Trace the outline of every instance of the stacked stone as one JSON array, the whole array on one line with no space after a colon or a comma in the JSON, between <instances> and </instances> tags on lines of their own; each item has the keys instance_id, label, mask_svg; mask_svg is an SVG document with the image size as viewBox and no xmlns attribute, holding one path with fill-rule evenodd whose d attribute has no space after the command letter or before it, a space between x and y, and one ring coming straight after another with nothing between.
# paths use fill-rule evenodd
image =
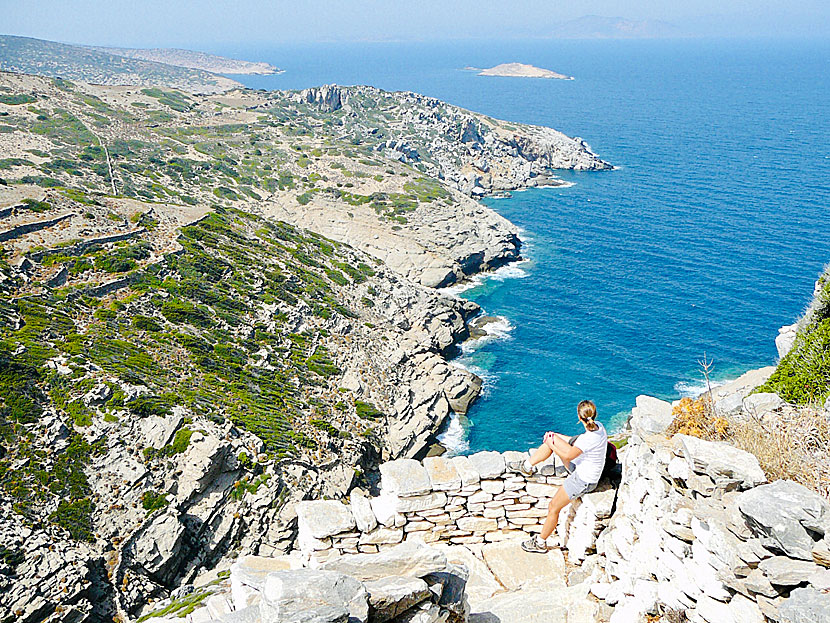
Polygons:
<instances>
[{"instance_id":1,"label":"stacked stone","mask_svg":"<svg viewBox=\"0 0 830 623\"><path fill-rule=\"evenodd\" d=\"M371 553L402 542L415 541L425 543L441 542L456 545L471 545L524 537L541 531L550 500L564 481L566 470L555 456L539 466L537 473L530 478L506 470L506 462L526 459L529 454L518 452L499 453L490 451L466 456L425 458L422 462L411 459L398 459L381 465L380 495L372 498L354 492L348 504L337 501L305 501L298 505L298 549L316 564L344 554ZM596 537L605 526L614 502L614 490L603 484L599 489L566 508L560 515L559 534L561 541L572 549L577 560L583 560L594 548Z\"/></svg>"},{"instance_id":2,"label":"stacked stone","mask_svg":"<svg viewBox=\"0 0 830 623\"><path fill-rule=\"evenodd\" d=\"M231 566L229 582L214 582L199 590L210 592L193 611L180 618L153 615L152 620L161 623L461 623L468 621L469 608L465 590L469 573L465 566L448 562L444 553L420 544L405 543L378 554L347 555L331 561L317 569L304 568L297 558L288 556L272 557L244 556ZM176 605L168 604L167 611Z\"/></svg>"},{"instance_id":3,"label":"stacked stone","mask_svg":"<svg viewBox=\"0 0 830 623\"><path fill-rule=\"evenodd\" d=\"M830 506L824 498L795 482L779 481L769 484L755 457L725 443L706 441L683 435L671 437L644 434L632 436L622 457L623 475L613 518L598 539L597 549L604 576L590 590L614 608L610 623L640 622L647 615L683 611L687 619L696 623L830 622ZM634 422L636 431L649 428L641 422ZM648 416L652 425L657 418Z\"/></svg>"}]
</instances>

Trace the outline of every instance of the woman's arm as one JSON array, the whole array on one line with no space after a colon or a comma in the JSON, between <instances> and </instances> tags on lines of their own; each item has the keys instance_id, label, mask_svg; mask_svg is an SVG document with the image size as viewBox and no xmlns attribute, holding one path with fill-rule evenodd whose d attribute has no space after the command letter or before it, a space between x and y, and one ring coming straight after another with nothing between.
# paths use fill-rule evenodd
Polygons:
<instances>
[{"instance_id":1,"label":"woman's arm","mask_svg":"<svg viewBox=\"0 0 830 623\"><path fill-rule=\"evenodd\" d=\"M558 433L552 432L545 435L544 441L552 451L556 453L563 462L569 463L578 456L582 454L582 450L575 446L570 445L567 441L568 438Z\"/></svg>"}]
</instances>

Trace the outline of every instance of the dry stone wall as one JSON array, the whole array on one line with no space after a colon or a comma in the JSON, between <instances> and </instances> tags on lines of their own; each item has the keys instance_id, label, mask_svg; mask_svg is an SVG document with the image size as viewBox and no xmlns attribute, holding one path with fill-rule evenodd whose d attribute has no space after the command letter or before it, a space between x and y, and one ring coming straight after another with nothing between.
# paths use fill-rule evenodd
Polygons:
<instances>
[{"instance_id":1,"label":"dry stone wall","mask_svg":"<svg viewBox=\"0 0 830 623\"><path fill-rule=\"evenodd\" d=\"M529 478L507 470L506 462L526 459L529 454L515 451L502 453L491 451L466 456L430 457L423 460L401 459L381 464L380 494L371 498L358 491L353 492L349 503L331 500L304 501L297 505L298 531L297 548L313 565L344 554L373 553L402 542L445 543L453 545L471 545L508 540L540 532L551 500L568 473L555 456L540 465L537 474ZM583 560L594 548L597 536L607 523L615 502L615 488L603 482L597 489L564 509L560 515L558 538L568 549L571 560Z\"/></svg>"}]
</instances>

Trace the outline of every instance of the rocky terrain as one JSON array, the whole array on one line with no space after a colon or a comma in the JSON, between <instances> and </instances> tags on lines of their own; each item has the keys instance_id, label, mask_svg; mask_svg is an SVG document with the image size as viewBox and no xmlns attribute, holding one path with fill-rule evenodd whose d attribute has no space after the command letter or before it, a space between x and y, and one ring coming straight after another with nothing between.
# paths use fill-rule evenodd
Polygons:
<instances>
[{"instance_id":1,"label":"rocky terrain","mask_svg":"<svg viewBox=\"0 0 830 623\"><path fill-rule=\"evenodd\" d=\"M310 600L318 592L304 581L307 573L334 572L363 582L370 607L356 612L349 604L356 589L339 600L326 592L325 602L350 610L350 621L470 621L476 623L530 623L545 620L586 623L641 623L647 621L721 623L826 623L830 618L830 501L813 490L790 480L769 481L756 456L729 444L670 432L678 407L649 396L639 396L621 454L622 472L562 511L558 528L548 543L559 546L544 555L523 553L519 542L539 531L551 496L564 479L565 469L557 459L542 465L538 474L528 478L505 470L506 462L529 456L521 452L486 452L450 458L402 459L380 464L381 483L376 496L354 489L348 502L329 500L302 501L297 505L299 533L294 552L276 557L242 557L229 568L229 578L214 582L209 575L197 581L189 597L175 597L147 607L142 615L160 623L212 621L288 622L301 619L290 606L275 614L273 602L294 594ZM717 406L740 417L783 418L790 406L771 403L750 390L772 372L763 369L721 389ZM439 570L457 587L446 598L447 580L431 601L424 585L410 578ZM321 611L312 599L300 612L316 623L340 622L342 614ZM435 566L420 569L426 559Z\"/></svg>"},{"instance_id":2,"label":"rocky terrain","mask_svg":"<svg viewBox=\"0 0 830 623\"><path fill-rule=\"evenodd\" d=\"M261 75L269 75L281 72L275 67L265 62L254 62L229 58L207 53L189 50L169 48L157 48L147 49L94 47L93 49L109 54L187 68L200 70L218 74Z\"/></svg>"},{"instance_id":3,"label":"rocky terrain","mask_svg":"<svg viewBox=\"0 0 830 623\"><path fill-rule=\"evenodd\" d=\"M486 187L530 184L551 166L605 167L580 143L542 128L513 126L416 96L356 87L271 94L241 90L205 97L159 87L110 87L6 73L0 75L0 362L0 495L2 547L0 559L0 621L99 621L130 617L242 554L274 556L292 549L297 533L297 501L318 498L339 499L356 485L371 489L379 461L424 455L450 412L464 413L480 390L481 380L445 360L445 352L467 336L478 306L429 290L518 258L520 246L514 227L442 177L458 178L473 157L520 168L520 174ZM410 145L418 160L403 162L389 143ZM418 116L418 122L397 123L404 114ZM456 122L473 129L459 134Z\"/></svg>"}]
</instances>

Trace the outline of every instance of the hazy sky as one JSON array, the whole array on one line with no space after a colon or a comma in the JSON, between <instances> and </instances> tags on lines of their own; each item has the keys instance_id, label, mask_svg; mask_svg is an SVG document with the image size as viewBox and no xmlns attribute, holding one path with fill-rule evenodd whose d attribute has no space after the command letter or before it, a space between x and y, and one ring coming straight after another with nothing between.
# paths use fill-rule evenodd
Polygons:
<instances>
[{"instance_id":1,"label":"hazy sky","mask_svg":"<svg viewBox=\"0 0 830 623\"><path fill-rule=\"evenodd\" d=\"M588 14L639 20L664 20L691 34L717 36L757 36L830 37L830 0L569 0L402 0L237 0L231 1L153 0L0 0L0 32L77 43L146 47L252 43L285 43L301 41L481 38L507 38L545 35L553 25Z\"/></svg>"}]
</instances>

